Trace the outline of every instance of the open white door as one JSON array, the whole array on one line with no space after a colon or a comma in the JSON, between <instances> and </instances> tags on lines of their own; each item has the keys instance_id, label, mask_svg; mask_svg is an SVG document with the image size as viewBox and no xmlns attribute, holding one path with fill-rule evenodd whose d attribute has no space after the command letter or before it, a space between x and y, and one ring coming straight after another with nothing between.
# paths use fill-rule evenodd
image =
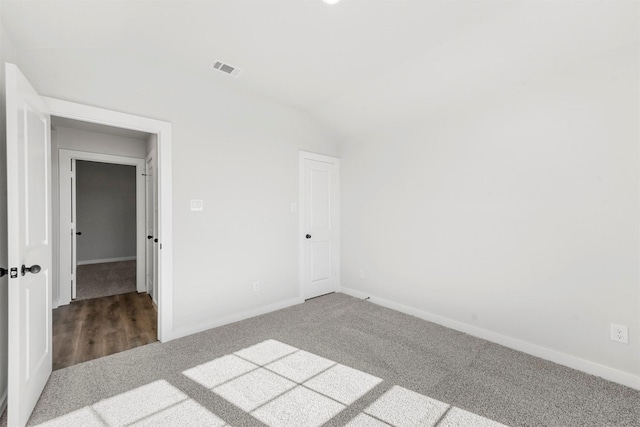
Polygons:
<instances>
[{"instance_id":1,"label":"open white door","mask_svg":"<svg viewBox=\"0 0 640 427\"><path fill-rule=\"evenodd\" d=\"M146 190L145 194L146 200L146 280L146 291L152 298L154 302L158 302L154 286L155 282L156 260L156 245L155 240L157 240L156 233L156 207L155 186L154 153L153 153L146 158L146 171L145 175L146 181Z\"/></svg>"},{"instance_id":2,"label":"open white door","mask_svg":"<svg viewBox=\"0 0 640 427\"><path fill-rule=\"evenodd\" d=\"M52 371L52 353L51 262L52 256L51 233L50 156L50 118L47 106L14 64L6 64L7 156L8 220L8 252L10 273L8 297L8 426L25 426Z\"/></svg>"},{"instance_id":3,"label":"open white door","mask_svg":"<svg viewBox=\"0 0 640 427\"><path fill-rule=\"evenodd\" d=\"M153 219L152 217L154 234L153 263L153 282L152 299L156 306L158 305L159 296L159 291L158 287L159 281L159 252L158 236L159 232L158 191L158 182L157 155L157 151L154 151L155 158L153 164L155 164L151 178L153 185Z\"/></svg>"},{"instance_id":4,"label":"open white door","mask_svg":"<svg viewBox=\"0 0 640 427\"><path fill-rule=\"evenodd\" d=\"M77 192L76 169L76 159L70 159L70 169L71 167L70 179L71 183L70 188L70 195L71 201L70 205L71 211L71 230L70 234L71 240L71 298L73 301L77 296L77 237L81 232L77 230ZM61 176L65 174L60 173Z\"/></svg>"},{"instance_id":5,"label":"open white door","mask_svg":"<svg viewBox=\"0 0 640 427\"><path fill-rule=\"evenodd\" d=\"M340 259L339 250L339 159L310 153L300 152L300 203L301 243L300 266L303 298L307 299L338 291L340 287L339 264Z\"/></svg>"}]
</instances>

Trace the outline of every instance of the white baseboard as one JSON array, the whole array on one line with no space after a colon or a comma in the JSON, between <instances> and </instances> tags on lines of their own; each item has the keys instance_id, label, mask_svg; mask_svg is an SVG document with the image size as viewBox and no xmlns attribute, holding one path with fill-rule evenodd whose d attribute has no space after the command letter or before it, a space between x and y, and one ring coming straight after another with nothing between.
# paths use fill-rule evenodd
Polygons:
<instances>
[{"instance_id":1,"label":"white baseboard","mask_svg":"<svg viewBox=\"0 0 640 427\"><path fill-rule=\"evenodd\" d=\"M77 265L83 265L94 264L107 263L116 262L127 261L136 260L137 258L136 256L132 256L130 257L123 257L115 258L101 259L91 260L77 261Z\"/></svg>"},{"instance_id":2,"label":"white baseboard","mask_svg":"<svg viewBox=\"0 0 640 427\"><path fill-rule=\"evenodd\" d=\"M291 299L263 306L221 318L208 321L199 325L186 327L172 331L171 337L167 341L183 337L218 327L233 323L253 317L265 314L299 304L303 303L305 300L297 297Z\"/></svg>"},{"instance_id":3,"label":"white baseboard","mask_svg":"<svg viewBox=\"0 0 640 427\"><path fill-rule=\"evenodd\" d=\"M342 287L340 292L361 299L369 298L368 301L376 304L438 324L483 339L562 365L621 384L634 389L640 390L640 376L635 375L564 353L494 332L412 307L349 288Z\"/></svg>"}]
</instances>

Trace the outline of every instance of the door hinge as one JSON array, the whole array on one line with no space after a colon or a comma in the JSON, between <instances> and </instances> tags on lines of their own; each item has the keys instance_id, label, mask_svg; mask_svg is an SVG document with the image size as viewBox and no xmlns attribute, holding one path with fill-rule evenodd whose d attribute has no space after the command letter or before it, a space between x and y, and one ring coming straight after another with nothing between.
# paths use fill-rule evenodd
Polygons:
<instances>
[{"instance_id":1,"label":"door hinge","mask_svg":"<svg viewBox=\"0 0 640 427\"><path fill-rule=\"evenodd\" d=\"M11 268L10 271L10 278L17 278L18 276L18 268Z\"/></svg>"}]
</instances>

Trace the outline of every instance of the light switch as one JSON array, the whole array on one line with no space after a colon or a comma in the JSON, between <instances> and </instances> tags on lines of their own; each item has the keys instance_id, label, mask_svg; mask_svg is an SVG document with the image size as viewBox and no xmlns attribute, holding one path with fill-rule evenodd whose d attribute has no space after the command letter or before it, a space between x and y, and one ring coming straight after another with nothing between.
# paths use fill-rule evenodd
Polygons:
<instances>
[{"instance_id":1,"label":"light switch","mask_svg":"<svg viewBox=\"0 0 640 427\"><path fill-rule=\"evenodd\" d=\"M190 203L191 209L191 211L203 211L203 200L199 199L191 199Z\"/></svg>"}]
</instances>

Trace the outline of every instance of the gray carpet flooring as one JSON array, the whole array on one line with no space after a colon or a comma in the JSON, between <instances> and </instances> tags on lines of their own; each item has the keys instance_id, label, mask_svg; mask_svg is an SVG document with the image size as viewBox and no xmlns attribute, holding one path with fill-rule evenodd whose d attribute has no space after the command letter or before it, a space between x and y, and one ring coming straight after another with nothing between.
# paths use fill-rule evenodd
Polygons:
<instances>
[{"instance_id":1,"label":"gray carpet flooring","mask_svg":"<svg viewBox=\"0 0 640 427\"><path fill-rule=\"evenodd\" d=\"M443 327L341 294L333 294L307 301L303 304L162 344L157 343L54 371L28 425L79 425L86 424L119 425L132 424L131 407L148 418L136 419L143 424L261 426L312 425L309 417L326 421L325 426L427 425L431 426L496 425L500 423L511 426L640 426L640 392ZM305 371L323 372L308 380L295 377ZM167 409L160 417L149 409L154 405Z\"/></svg>"},{"instance_id":2,"label":"gray carpet flooring","mask_svg":"<svg viewBox=\"0 0 640 427\"><path fill-rule=\"evenodd\" d=\"M114 295L118 295L136 291L136 260L130 261L80 265L77 268L76 300L84 300Z\"/></svg>"}]
</instances>

